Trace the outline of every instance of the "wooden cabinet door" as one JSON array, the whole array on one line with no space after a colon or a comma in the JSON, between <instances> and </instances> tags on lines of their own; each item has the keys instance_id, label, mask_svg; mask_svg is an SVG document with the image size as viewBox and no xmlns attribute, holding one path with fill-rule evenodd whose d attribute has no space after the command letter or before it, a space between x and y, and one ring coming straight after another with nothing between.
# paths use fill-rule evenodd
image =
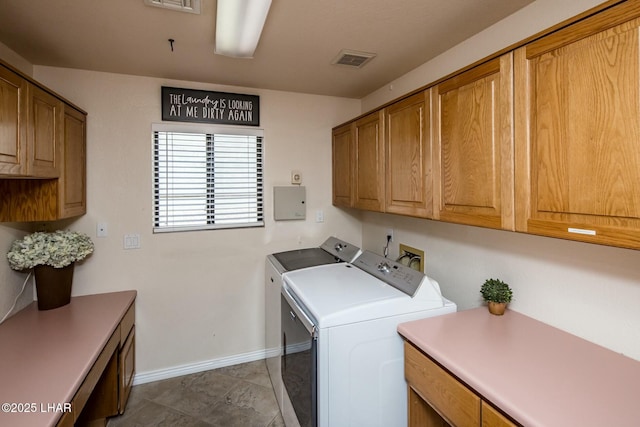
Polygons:
<instances>
[{"instance_id":1,"label":"wooden cabinet door","mask_svg":"<svg viewBox=\"0 0 640 427\"><path fill-rule=\"evenodd\" d=\"M333 205L343 207L353 207L353 176L352 171L354 166L353 157L353 133L351 123L332 130L332 163Z\"/></svg>"},{"instance_id":2,"label":"wooden cabinet door","mask_svg":"<svg viewBox=\"0 0 640 427\"><path fill-rule=\"evenodd\" d=\"M395 103L386 108L384 114L385 119L386 193L386 212L426 218L432 218L432 199L431 150L429 102L431 91L427 90Z\"/></svg>"},{"instance_id":3,"label":"wooden cabinet door","mask_svg":"<svg viewBox=\"0 0 640 427\"><path fill-rule=\"evenodd\" d=\"M384 159L384 150L382 126L382 110L368 115L356 121L354 125L355 134L354 139L355 166L354 171L354 206L359 209L384 212L384 192L385 188Z\"/></svg>"},{"instance_id":4,"label":"wooden cabinet door","mask_svg":"<svg viewBox=\"0 0 640 427\"><path fill-rule=\"evenodd\" d=\"M430 406L444 419L452 425L458 427L479 427L481 420L481 401L480 397L439 366L432 360L411 344L405 341L404 346L405 377L409 386ZM437 416L431 414L428 408L418 405L418 418L424 422L429 421L426 425L437 425ZM412 404L410 400L410 409Z\"/></svg>"},{"instance_id":5,"label":"wooden cabinet door","mask_svg":"<svg viewBox=\"0 0 640 427\"><path fill-rule=\"evenodd\" d=\"M408 387L408 427L450 427L450 425L426 402L422 398L412 387Z\"/></svg>"},{"instance_id":6,"label":"wooden cabinet door","mask_svg":"<svg viewBox=\"0 0 640 427\"><path fill-rule=\"evenodd\" d=\"M524 46L516 52L517 134L516 150L517 166L517 230L535 234L640 249L640 19L640 5L636 2L627 2Z\"/></svg>"},{"instance_id":7,"label":"wooden cabinet door","mask_svg":"<svg viewBox=\"0 0 640 427\"><path fill-rule=\"evenodd\" d=\"M517 425L509 420L506 416L502 415L499 411L487 403L488 402L482 401L482 427L516 427Z\"/></svg>"},{"instance_id":8,"label":"wooden cabinet door","mask_svg":"<svg viewBox=\"0 0 640 427\"><path fill-rule=\"evenodd\" d=\"M86 120L85 114L69 106L65 106L64 115L64 134L62 150L62 164L59 182L59 194L60 216L63 218L81 215L86 212Z\"/></svg>"},{"instance_id":9,"label":"wooden cabinet door","mask_svg":"<svg viewBox=\"0 0 640 427\"><path fill-rule=\"evenodd\" d=\"M513 84L512 55L509 53L453 77L435 87L434 109L434 217L439 220L493 228L513 230Z\"/></svg>"},{"instance_id":10,"label":"wooden cabinet door","mask_svg":"<svg viewBox=\"0 0 640 427\"><path fill-rule=\"evenodd\" d=\"M34 85L29 84L29 122L27 127L28 153L28 161L27 172L30 176L54 178L59 176L61 157L61 148L63 125L63 102L54 96Z\"/></svg>"},{"instance_id":11,"label":"wooden cabinet door","mask_svg":"<svg viewBox=\"0 0 640 427\"><path fill-rule=\"evenodd\" d=\"M133 383L135 372L135 326L129 334L125 342L123 343L119 353L119 381L118 388L119 392L118 413L122 415L125 411L127 402L129 398Z\"/></svg>"},{"instance_id":12,"label":"wooden cabinet door","mask_svg":"<svg viewBox=\"0 0 640 427\"><path fill-rule=\"evenodd\" d=\"M27 174L26 157L27 153L26 144L26 117L28 100L27 95L27 82L19 76L0 65L0 175L23 175Z\"/></svg>"}]
</instances>

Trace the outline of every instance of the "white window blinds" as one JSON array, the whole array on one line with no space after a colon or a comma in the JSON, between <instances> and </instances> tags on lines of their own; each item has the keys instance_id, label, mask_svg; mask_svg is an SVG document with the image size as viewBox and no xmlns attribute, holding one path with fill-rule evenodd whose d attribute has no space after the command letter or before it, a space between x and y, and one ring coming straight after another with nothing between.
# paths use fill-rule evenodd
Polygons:
<instances>
[{"instance_id":1,"label":"white window blinds","mask_svg":"<svg viewBox=\"0 0 640 427\"><path fill-rule=\"evenodd\" d=\"M154 150L154 232L263 226L263 208L262 131L238 129L208 129L203 132L167 130L157 124L153 130Z\"/></svg>"}]
</instances>

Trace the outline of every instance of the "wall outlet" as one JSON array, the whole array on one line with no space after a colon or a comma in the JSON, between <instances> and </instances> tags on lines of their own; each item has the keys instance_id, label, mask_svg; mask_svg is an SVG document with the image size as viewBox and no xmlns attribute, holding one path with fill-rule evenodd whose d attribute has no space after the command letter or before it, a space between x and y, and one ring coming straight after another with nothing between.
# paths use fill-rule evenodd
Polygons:
<instances>
[{"instance_id":1,"label":"wall outlet","mask_svg":"<svg viewBox=\"0 0 640 427\"><path fill-rule=\"evenodd\" d=\"M298 170L292 170L291 173L291 184L296 185L300 185L302 182L302 175L300 171Z\"/></svg>"},{"instance_id":2,"label":"wall outlet","mask_svg":"<svg viewBox=\"0 0 640 427\"><path fill-rule=\"evenodd\" d=\"M423 250L417 249L400 243L399 248L399 256L397 261L404 265L408 266L420 272L424 273L424 265L425 255Z\"/></svg>"},{"instance_id":3,"label":"wall outlet","mask_svg":"<svg viewBox=\"0 0 640 427\"><path fill-rule=\"evenodd\" d=\"M394 238L394 230L390 228L386 230L386 236L388 240L389 236L392 237L389 240L389 242L393 242Z\"/></svg>"}]
</instances>

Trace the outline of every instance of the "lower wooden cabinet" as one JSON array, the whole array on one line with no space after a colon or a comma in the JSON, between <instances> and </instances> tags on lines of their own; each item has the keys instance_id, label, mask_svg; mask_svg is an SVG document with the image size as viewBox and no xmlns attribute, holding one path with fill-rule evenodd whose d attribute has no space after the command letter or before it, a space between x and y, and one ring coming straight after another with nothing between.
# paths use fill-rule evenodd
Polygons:
<instances>
[{"instance_id":1,"label":"lower wooden cabinet","mask_svg":"<svg viewBox=\"0 0 640 427\"><path fill-rule=\"evenodd\" d=\"M409 343L405 343L405 375L410 388L452 425L456 427L479 426L481 413L481 402L480 398Z\"/></svg>"},{"instance_id":2,"label":"lower wooden cabinet","mask_svg":"<svg viewBox=\"0 0 640 427\"><path fill-rule=\"evenodd\" d=\"M512 422L498 410L492 406L446 371L410 343L405 342L405 375L408 385L408 411L409 427L442 427L446 426L459 427L514 427L518 426Z\"/></svg>"},{"instance_id":3,"label":"lower wooden cabinet","mask_svg":"<svg viewBox=\"0 0 640 427\"><path fill-rule=\"evenodd\" d=\"M122 345L120 352L119 359L119 414L123 414L132 388L135 370L135 328L132 328L126 341Z\"/></svg>"},{"instance_id":4,"label":"lower wooden cabinet","mask_svg":"<svg viewBox=\"0 0 640 427\"><path fill-rule=\"evenodd\" d=\"M482 404L482 427L514 427L517 425L512 422L495 408L483 401Z\"/></svg>"},{"instance_id":5,"label":"lower wooden cabinet","mask_svg":"<svg viewBox=\"0 0 640 427\"><path fill-rule=\"evenodd\" d=\"M57 423L56 427L77 426L105 426L106 418L123 414L132 388L135 369L135 304L132 304L127 311L73 398L72 403L73 411L65 414Z\"/></svg>"}]
</instances>

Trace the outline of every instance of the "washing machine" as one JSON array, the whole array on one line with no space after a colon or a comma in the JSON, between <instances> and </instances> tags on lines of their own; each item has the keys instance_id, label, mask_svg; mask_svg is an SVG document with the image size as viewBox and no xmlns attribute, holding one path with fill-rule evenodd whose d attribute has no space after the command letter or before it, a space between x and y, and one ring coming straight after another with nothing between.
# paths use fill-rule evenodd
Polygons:
<instances>
[{"instance_id":1,"label":"washing machine","mask_svg":"<svg viewBox=\"0 0 640 427\"><path fill-rule=\"evenodd\" d=\"M352 262L361 252L359 247L331 235L318 247L298 249L271 254L267 256L265 271L265 330L266 364L278 403L284 418L290 425L296 422L290 402L283 397L284 392L280 367L282 346L281 339L281 289L283 282L283 276L290 272L305 269L310 269L322 265Z\"/></svg>"},{"instance_id":2,"label":"washing machine","mask_svg":"<svg viewBox=\"0 0 640 427\"><path fill-rule=\"evenodd\" d=\"M404 372L403 342L397 331L397 326L403 322L455 312L457 308L455 303L442 296L438 283L420 272L366 250L351 263L330 264L284 274L281 299L281 326L282 330L281 373L283 379L285 399L291 402L296 419L290 422L285 418L286 427L405 427L407 423L407 394Z\"/></svg>"}]
</instances>

